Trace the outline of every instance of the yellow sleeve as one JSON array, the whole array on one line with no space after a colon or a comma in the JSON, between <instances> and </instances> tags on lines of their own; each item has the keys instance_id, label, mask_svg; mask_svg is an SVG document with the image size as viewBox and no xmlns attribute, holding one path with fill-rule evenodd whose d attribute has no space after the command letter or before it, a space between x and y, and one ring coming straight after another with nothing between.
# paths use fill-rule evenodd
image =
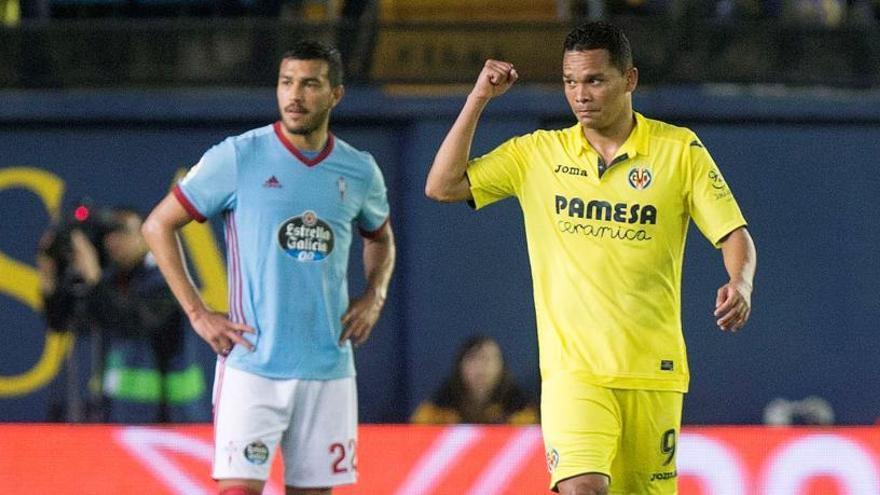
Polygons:
<instances>
[{"instance_id":1,"label":"yellow sleeve","mask_svg":"<svg viewBox=\"0 0 880 495\"><path fill-rule=\"evenodd\" d=\"M525 173L526 160L521 150L523 143L527 136L510 139L485 155L469 161L467 171L475 207L478 209L510 196L518 195Z\"/></svg>"},{"instance_id":2,"label":"yellow sleeve","mask_svg":"<svg viewBox=\"0 0 880 495\"><path fill-rule=\"evenodd\" d=\"M536 407L528 406L510 415L507 422L513 425L526 425L538 423L538 413Z\"/></svg>"},{"instance_id":3,"label":"yellow sleeve","mask_svg":"<svg viewBox=\"0 0 880 495\"><path fill-rule=\"evenodd\" d=\"M737 228L747 224L728 185L724 179L718 167L702 143L694 135L685 153L685 160L689 167L690 179L688 199L689 212L695 223L702 233L716 248L720 246L720 241L728 234Z\"/></svg>"},{"instance_id":4,"label":"yellow sleeve","mask_svg":"<svg viewBox=\"0 0 880 495\"><path fill-rule=\"evenodd\" d=\"M410 422L416 424L452 424L460 422L460 416L454 410L440 407L428 401L423 401L416 409L410 418Z\"/></svg>"}]
</instances>

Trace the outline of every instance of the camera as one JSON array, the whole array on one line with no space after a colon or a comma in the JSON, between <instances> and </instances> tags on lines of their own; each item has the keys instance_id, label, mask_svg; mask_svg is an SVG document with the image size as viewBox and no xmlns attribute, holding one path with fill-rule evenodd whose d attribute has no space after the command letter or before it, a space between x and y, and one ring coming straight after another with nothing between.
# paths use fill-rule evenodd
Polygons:
<instances>
[{"instance_id":1,"label":"camera","mask_svg":"<svg viewBox=\"0 0 880 495\"><path fill-rule=\"evenodd\" d=\"M77 230L81 231L97 250L101 267L105 269L109 260L103 245L106 235L121 227L112 209L95 205L90 199L85 198L66 210L57 223L47 233L42 251L56 263L56 275L60 286L75 286L82 282L81 277L71 269L74 253L71 238L71 233Z\"/></svg>"}]
</instances>

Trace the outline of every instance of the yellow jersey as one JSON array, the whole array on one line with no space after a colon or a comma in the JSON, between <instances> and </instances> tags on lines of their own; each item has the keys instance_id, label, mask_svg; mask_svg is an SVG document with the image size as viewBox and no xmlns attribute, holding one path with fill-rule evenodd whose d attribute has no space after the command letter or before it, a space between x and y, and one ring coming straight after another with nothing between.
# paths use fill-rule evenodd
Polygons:
<instances>
[{"instance_id":1,"label":"yellow jersey","mask_svg":"<svg viewBox=\"0 0 880 495\"><path fill-rule=\"evenodd\" d=\"M636 112L636 125L612 162L606 165L584 136L581 124L562 130L543 130L511 139L489 153L469 161L467 172L476 209L510 196L516 196L523 212L533 282L542 378L547 379L560 371L594 384L614 388L687 391L689 376L681 324L680 290L684 249L689 219L693 220L704 236L718 248L724 236L747 223L713 159L692 130L645 118Z\"/></svg>"}]
</instances>

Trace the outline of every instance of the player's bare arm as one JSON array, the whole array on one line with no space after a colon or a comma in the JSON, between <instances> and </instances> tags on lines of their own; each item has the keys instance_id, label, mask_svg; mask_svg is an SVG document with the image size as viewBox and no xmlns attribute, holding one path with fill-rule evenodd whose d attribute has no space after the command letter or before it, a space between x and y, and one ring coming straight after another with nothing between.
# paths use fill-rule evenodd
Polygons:
<instances>
[{"instance_id":1,"label":"player's bare arm","mask_svg":"<svg viewBox=\"0 0 880 495\"><path fill-rule=\"evenodd\" d=\"M242 337L242 332L255 333L254 329L246 325L229 321L225 314L210 310L201 298L185 267L182 250L177 235L177 231L191 221L191 217L172 194L168 194L154 209L143 224L142 233L154 256L160 269L168 284L199 336L209 344L216 353L225 355L229 353L234 345L241 345L252 351L252 345Z\"/></svg>"},{"instance_id":2,"label":"player's bare arm","mask_svg":"<svg viewBox=\"0 0 880 495\"><path fill-rule=\"evenodd\" d=\"M438 150L428 176L425 192L429 198L443 202L454 202L472 199L466 172L472 142L477 124L483 110L490 100L505 93L518 79L518 73L510 62L491 60L486 61L482 70L459 115Z\"/></svg>"},{"instance_id":3,"label":"player's bare arm","mask_svg":"<svg viewBox=\"0 0 880 495\"><path fill-rule=\"evenodd\" d=\"M364 238L363 258L367 282L367 287L363 294L351 301L347 310L343 315L341 319L343 330L340 340L341 345L346 339L350 339L356 347L368 339L379 317L385 302L388 288L395 263L396 253L393 231L390 224L386 222L378 234L370 238Z\"/></svg>"},{"instance_id":4,"label":"player's bare arm","mask_svg":"<svg viewBox=\"0 0 880 495\"><path fill-rule=\"evenodd\" d=\"M723 330L737 331L745 325L750 315L751 309L751 297L756 266L756 249L753 241L746 227L740 227L732 232L722 241L721 248L725 268L730 277L729 281L718 289L714 314L717 319L717 325Z\"/></svg>"}]
</instances>

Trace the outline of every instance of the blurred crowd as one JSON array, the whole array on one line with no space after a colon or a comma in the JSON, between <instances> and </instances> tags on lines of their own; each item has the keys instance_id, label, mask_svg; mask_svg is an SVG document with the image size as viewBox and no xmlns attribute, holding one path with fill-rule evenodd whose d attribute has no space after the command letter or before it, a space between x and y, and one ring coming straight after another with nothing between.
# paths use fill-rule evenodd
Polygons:
<instances>
[{"instance_id":1,"label":"blurred crowd","mask_svg":"<svg viewBox=\"0 0 880 495\"><path fill-rule=\"evenodd\" d=\"M373 2L368 0L159 0L0 0L0 20L12 26L22 19L140 18L171 18L244 17L300 19L310 21L323 21L349 17L356 17Z\"/></svg>"},{"instance_id":2,"label":"blurred crowd","mask_svg":"<svg viewBox=\"0 0 880 495\"><path fill-rule=\"evenodd\" d=\"M860 22L880 18L880 1L876 0L610 0L578 2L583 7L588 7L582 13L588 16L621 15L631 14L638 15L662 15L683 16L688 15L725 21L749 19L774 19L793 23L829 27L838 27L847 22Z\"/></svg>"},{"instance_id":3,"label":"blurred crowd","mask_svg":"<svg viewBox=\"0 0 880 495\"><path fill-rule=\"evenodd\" d=\"M0 20L12 26L22 19L114 17L265 17L325 21L361 18L365 12L423 12L418 20L433 16L447 18L462 10L462 2L455 0L405 2L401 0L0 0ZM789 22L834 28L852 22L873 22L880 18L880 0L541 0L529 6L528 12L542 11L534 4L546 4L544 11L554 12L556 19L585 18L599 19L617 15L660 16L693 16L724 21L748 19L775 19ZM496 8L492 2L480 5L487 11L498 11L498 20L507 20L516 9Z\"/></svg>"},{"instance_id":4,"label":"blurred crowd","mask_svg":"<svg viewBox=\"0 0 880 495\"><path fill-rule=\"evenodd\" d=\"M859 23L874 22L880 18L880 0L581 0L573 3L572 12L576 17L603 18L608 16L621 15L689 17L721 21L760 20L771 19L793 24L835 28L848 23Z\"/></svg>"}]
</instances>

